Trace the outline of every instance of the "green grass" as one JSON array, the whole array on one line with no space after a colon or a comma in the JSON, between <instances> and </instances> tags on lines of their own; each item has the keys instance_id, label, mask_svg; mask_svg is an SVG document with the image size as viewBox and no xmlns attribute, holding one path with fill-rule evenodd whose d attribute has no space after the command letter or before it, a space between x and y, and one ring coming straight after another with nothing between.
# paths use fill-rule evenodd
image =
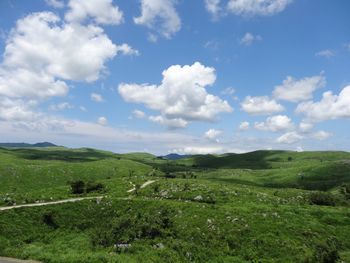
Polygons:
<instances>
[{"instance_id":1,"label":"green grass","mask_svg":"<svg viewBox=\"0 0 350 263\"><path fill-rule=\"evenodd\" d=\"M350 154L343 152L309 152L303 153L276 151L260 151L241 155L229 154L218 156L195 156L175 161L162 160L152 155L142 153L118 154L90 149L71 150L63 148L41 149L0 149L0 198L4 206L10 197L18 203L73 197L68 181L78 180L98 182L105 185L104 198L100 203L92 200L41 207L22 208L0 212L0 255L5 256L36 259L45 262L248 262L350 262L350 193L346 192L344 185L350 182ZM126 192L135 183L140 184L148 180L158 181L132 194ZM128 244L126 248L118 248L118 244ZM173 179L165 178L165 174L172 174ZM91 193L88 195L98 195L102 193Z\"/></svg>"}]
</instances>

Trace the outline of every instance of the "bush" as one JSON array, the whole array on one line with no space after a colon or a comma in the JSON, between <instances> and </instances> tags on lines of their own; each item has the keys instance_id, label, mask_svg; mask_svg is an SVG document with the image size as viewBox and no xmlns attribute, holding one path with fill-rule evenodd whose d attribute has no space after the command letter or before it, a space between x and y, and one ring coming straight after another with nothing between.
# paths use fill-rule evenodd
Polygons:
<instances>
[{"instance_id":1,"label":"bush","mask_svg":"<svg viewBox=\"0 0 350 263\"><path fill-rule=\"evenodd\" d=\"M329 263L337 263L340 258L337 248L338 247L337 243L339 243L334 239L329 239L324 243L320 243L316 245L314 254L313 256L313 260L310 262Z\"/></svg>"},{"instance_id":2,"label":"bush","mask_svg":"<svg viewBox=\"0 0 350 263\"><path fill-rule=\"evenodd\" d=\"M54 220L54 217L52 213L50 212L46 213L44 213L42 218L44 223L49 226L55 229L59 227L58 226Z\"/></svg>"},{"instance_id":3,"label":"bush","mask_svg":"<svg viewBox=\"0 0 350 263\"><path fill-rule=\"evenodd\" d=\"M70 183L71 187L71 192L74 194L83 194L85 190L85 185L84 181L80 180L76 180L78 181L74 181Z\"/></svg>"},{"instance_id":4,"label":"bush","mask_svg":"<svg viewBox=\"0 0 350 263\"><path fill-rule=\"evenodd\" d=\"M340 190L342 194L343 194L346 199L350 199L350 184L348 183L349 184L344 184L342 185Z\"/></svg>"},{"instance_id":5,"label":"bush","mask_svg":"<svg viewBox=\"0 0 350 263\"><path fill-rule=\"evenodd\" d=\"M165 177L168 178L176 178L176 175L169 172L166 172Z\"/></svg>"},{"instance_id":6,"label":"bush","mask_svg":"<svg viewBox=\"0 0 350 263\"><path fill-rule=\"evenodd\" d=\"M328 206L333 206L335 205L336 201L333 195L329 193L321 192L314 192L310 194L309 198L310 204Z\"/></svg>"},{"instance_id":7,"label":"bush","mask_svg":"<svg viewBox=\"0 0 350 263\"><path fill-rule=\"evenodd\" d=\"M86 186L86 191L87 193L94 192L99 191L97 192L102 192L105 188L105 186L101 183L92 182L88 182Z\"/></svg>"}]
</instances>

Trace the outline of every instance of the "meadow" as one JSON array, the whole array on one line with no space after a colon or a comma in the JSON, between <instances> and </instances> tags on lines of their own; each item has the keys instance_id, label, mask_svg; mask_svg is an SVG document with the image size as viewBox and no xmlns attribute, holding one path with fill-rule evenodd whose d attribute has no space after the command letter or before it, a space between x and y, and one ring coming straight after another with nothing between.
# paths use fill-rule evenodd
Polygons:
<instances>
[{"instance_id":1,"label":"meadow","mask_svg":"<svg viewBox=\"0 0 350 263\"><path fill-rule=\"evenodd\" d=\"M170 160L144 153L117 154L91 149L69 149L61 147L43 148L0 148L0 206L46 202L71 198L100 196L100 198L47 206L18 208L0 212L0 255L25 259L34 259L45 262L350 262L350 152L313 152L259 151L243 154L205 155L188 156L182 159ZM155 181L141 189L142 184L150 180ZM134 187L135 191L127 192Z\"/></svg>"}]
</instances>

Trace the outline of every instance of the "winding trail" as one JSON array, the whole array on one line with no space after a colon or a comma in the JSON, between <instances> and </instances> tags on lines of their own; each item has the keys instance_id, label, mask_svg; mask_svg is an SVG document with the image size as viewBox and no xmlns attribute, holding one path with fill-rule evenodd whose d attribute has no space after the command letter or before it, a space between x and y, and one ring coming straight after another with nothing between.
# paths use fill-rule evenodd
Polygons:
<instances>
[{"instance_id":1,"label":"winding trail","mask_svg":"<svg viewBox=\"0 0 350 263\"><path fill-rule=\"evenodd\" d=\"M39 261L27 260L22 260L11 258L4 257L0 257L0 263L40 263Z\"/></svg>"},{"instance_id":2,"label":"winding trail","mask_svg":"<svg viewBox=\"0 0 350 263\"><path fill-rule=\"evenodd\" d=\"M157 181L155 180L150 180L144 183L140 186L141 189L144 188L149 185ZM136 190L135 186L134 188L131 189L126 192L130 193Z\"/></svg>"},{"instance_id":3,"label":"winding trail","mask_svg":"<svg viewBox=\"0 0 350 263\"><path fill-rule=\"evenodd\" d=\"M73 198L61 200L48 202L36 203L26 204L3 207L0 207L0 211L8 210L17 208L28 207L44 206L49 205L67 203L72 202L76 202L84 200L95 199L103 198L105 196L97 196L93 197L89 197ZM1 263L1 260L0 262Z\"/></svg>"},{"instance_id":4,"label":"winding trail","mask_svg":"<svg viewBox=\"0 0 350 263\"><path fill-rule=\"evenodd\" d=\"M43 206L59 204L74 202L79 202L79 201L96 199L97 200L107 196L95 196L93 197L87 197L73 198L55 201L46 202L17 205L12 206L0 207L0 211L11 210L11 209L27 207L32 207ZM153 183L157 181L155 180L149 180L142 184L140 188L144 188ZM135 187L127 191L127 193L130 193L136 190ZM0 263L2 263L1 259L0 257ZM127 199L125 198L120 198L123 199Z\"/></svg>"}]
</instances>

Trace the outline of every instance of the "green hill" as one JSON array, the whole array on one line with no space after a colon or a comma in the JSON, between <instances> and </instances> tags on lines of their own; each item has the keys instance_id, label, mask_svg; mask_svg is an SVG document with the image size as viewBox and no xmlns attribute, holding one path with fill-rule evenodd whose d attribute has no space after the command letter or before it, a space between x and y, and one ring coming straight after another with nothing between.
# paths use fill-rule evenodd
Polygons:
<instances>
[{"instance_id":1,"label":"green hill","mask_svg":"<svg viewBox=\"0 0 350 263\"><path fill-rule=\"evenodd\" d=\"M14 205L47 202L71 198L100 197L71 203L31 207L25 207L0 211L0 255L26 259L30 258L46 262L205 262L350 262L350 154L345 152L316 152L258 151L244 154L198 155L178 160L166 160L147 153L118 154L86 148L76 149L52 147L46 148L0 148L0 206L10 207ZM141 187L147 181L147 186Z\"/></svg>"}]
</instances>

